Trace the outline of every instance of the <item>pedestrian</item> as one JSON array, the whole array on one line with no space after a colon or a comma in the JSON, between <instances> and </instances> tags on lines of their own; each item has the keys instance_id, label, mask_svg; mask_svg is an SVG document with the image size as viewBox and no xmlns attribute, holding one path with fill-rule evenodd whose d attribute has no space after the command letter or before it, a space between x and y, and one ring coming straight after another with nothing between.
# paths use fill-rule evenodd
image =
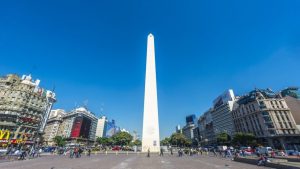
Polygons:
<instances>
[{"instance_id":1,"label":"pedestrian","mask_svg":"<svg viewBox=\"0 0 300 169\"><path fill-rule=\"evenodd\" d=\"M91 155L91 149L88 149L88 157L92 156Z\"/></svg>"},{"instance_id":2,"label":"pedestrian","mask_svg":"<svg viewBox=\"0 0 300 169\"><path fill-rule=\"evenodd\" d=\"M181 157L182 157L183 153L181 147L178 151L178 156Z\"/></svg>"},{"instance_id":3,"label":"pedestrian","mask_svg":"<svg viewBox=\"0 0 300 169\"><path fill-rule=\"evenodd\" d=\"M150 148L148 148L147 156L149 159L150 155Z\"/></svg>"},{"instance_id":4,"label":"pedestrian","mask_svg":"<svg viewBox=\"0 0 300 169\"><path fill-rule=\"evenodd\" d=\"M217 156L217 154L215 149L213 149L213 153L216 158Z\"/></svg>"},{"instance_id":5,"label":"pedestrian","mask_svg":"<svg viewBox=\"0 0 300 169\"><path fill-rule=\"evenodd\" d=\"M70 150L70 158L73 158L74 156L74 151L72 147Z\"/></svg>"},{"instance_id":6,"label":"pedestrian","mask_svg":"<svg viewBox=\"0 0 300 169\"><path fill-rule=\"evenodd\" d=\"M172 146L170 150L172 157L173 155L173 151Z\"/></svg>"},{"instance_id":7,"label":"pedestrian","mask_svg":"<svg viewBox=\"0 0 300 169\"><path fill-rule=\"evenodd\" d=\"M84 151L82 150L84 149L80 148L78 150L78 156L81 157L81 153Z\"/></svg>"},{"instance_id":8,"label":"pedestrian","mask_svg":"<svg viewBox=\"0 0 300 169\"><path fill-rule=\"evenodd\" d=\"M160 148L160 156L163 156L163 148Z\"/></svg>"},{"instance_id":9,"label":"pedestrian","mask_svg":"<svg viewBox=\"0 0 300 169\"><path fill-rule=\"evenodd\" d=\"M38 157L41 157L42 149L41 147L38 151Z\"/></svg>"},{"instance_id":10,"label":"pedestrian","mask_svg":"<svg viewBox=\"0 0 300 169\"><path fill-rule=\"evenodd\" d=\"M267 158L263 155L261 155L258 161L258 165L257 163L258 166L262 165L266 166L267 160Z\"/></svg>"},{"instance_id":11,"label":"pedestrian","mask_svg":"<svg viewBox=\"0 0 300 169\"><path fill-rule=\"evenodd\" d=\"M74 150L74 154L76 158L79 158L78 152L78 148L76 147Z\"/></svg>"}]
</instances>

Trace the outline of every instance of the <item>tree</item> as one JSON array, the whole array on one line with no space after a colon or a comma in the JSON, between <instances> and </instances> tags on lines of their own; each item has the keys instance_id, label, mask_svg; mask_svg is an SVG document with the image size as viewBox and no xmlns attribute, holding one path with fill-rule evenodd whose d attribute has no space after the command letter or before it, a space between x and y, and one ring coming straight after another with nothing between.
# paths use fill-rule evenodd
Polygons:
<instances>
[{"instance_id":1,"label":"tree","mask_svg":"<svg viewBox=\"0 0 300 169\"><path fill-rule=\"evenodd\" d=\"M222 132L218 134L217 137L217 142L220 144L224 144L228 143L229 139L229 135L225 132Z\"/></svg>"},{"instance_id":2,"label":"tree","mask_svg":"<svg viewBox=\"0 0 300 169\"><path fill-rule=\"evenodd\" d=\"M114 144L114 142L112 138L102 137L97 137L96 141L99 142L97 143L103 146L110 146Z\"/></svg>"},{"instance_id":3,"label":"tree","mask_svg":"<svg viewBox=\"0 0 300 169\"><path fill-rule=\"evenodd\" d=\"M189 140L181 133L173 133L170 138L170 143L173 145L180 146L178 147L186 146L190 146L191 144L191 140Z\"/></svg>"},{"instance_id":4,"label":"tree","mask_svg":"<svg viewBox=\"0 0 300 169\"><path fill-rule=\"evenodd\" d=\"M65 140L66 139L61 136L55 136L53 139L53 140L57 146L62 147L66 144Z\"/></svg>"},{"instance_id":5,"label":"tree","mask_svg":"<svg viewBox=\"0 0 300 169\"><path fill-rule=\"evenodd\" d=\"M168 137L164 138L163 140L161 140L160 144L165 146L170 144L171 139Z\"/></svg>"},{"instance_id":6,"label":"tree","mask_svg":"<svg viewBox=\"0 0 300 169\"><path fill-rule=\"evenodd\" d=\"M133 138L129 133L125 132L120 132L118 133L113 136L112 137L113 140L116 145L122 145L120 146L128 145L129 145L129 144L132 140Z\"/></svg>"},{"instance_id":7,"label":"tree","mask_svg":"<svg viewBox=\"0 0 300 169\"><path fill-rule=\"evenodd\" d=\"M241 146L246 146L256 144L255 136L251 133L243 133L239 132L235 134L232 141L235 144Z\"/></svg>"},{"instance_id":8,"label":"tree","mask_svg":"<svg viewBox=\"0 0 300 169\"><path fill-rule=\"evenodd\" d=\"M136 139L133 143L133 145L137 146L141 146L142 144L142 142L141 141L137 139L137 141Z\"/></svg>"}]
</instances>

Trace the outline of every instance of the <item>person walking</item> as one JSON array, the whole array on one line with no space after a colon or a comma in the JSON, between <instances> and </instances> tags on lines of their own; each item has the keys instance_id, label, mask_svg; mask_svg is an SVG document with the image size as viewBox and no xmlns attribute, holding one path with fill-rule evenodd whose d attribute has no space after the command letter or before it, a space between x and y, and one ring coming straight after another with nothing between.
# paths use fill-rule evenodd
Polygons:
<instances>
[{"instance_id":1,"label":"person walking","mask_svg":"<svg viewBox=\"0 0 300 169\"><path fill-rule=\"evenodd\" d=\"M74 151L72 147L70 150L70 158L73 158L74 156Z\"/></svg>"},{"instance_id":2,"label":"person walking","mask_svg":"<svg viewBox=\"0 0 300 169\"><path fill-rule=\"evenodd\" d=\"M216 149L213 149L213 154L216 158L218 156L216 152Z\"/></svg>"},{"instance_id":3,"label":"person walking","mask_svg":"<svg viewBox=\"0 0 300 169\"><path fill-rule=\"evenodd\" d=\"M42 149L41 147L38 151L38 157L41 157L41 154L43 150Z\"/></svg>"},{"instance_id":4,"label":"person walking","mask_svg":"<svg viewBox=\"0 0 300 169\"><path fill-rule=\"evenodd\" d=\"M163 156L163 148L160 148L160 156Z\"/></svg>"},{"instance_id":5,"label":"person walking","mask_svg":"<svg viewBox=\"0 0 300 169\"><path fill-rule=\"evenodd\" d=\"M91 149L88 149L88 157L92 156L91 155Z\"/></svg>"},{"instance_id":6,"label":"person walking","mask_svg":"<svg viewBox=\"0 0 300 169\"><path fill-rule=\"evenodd\" d=\"M150 148L148 148L147 157L150 158Z\"/></svg>"},{"instance_id":7,"label":"person walking","mask_svg":"<svg viewBox=\"0 0 300 169\"><path fill-rule=\"evenodd\" d=\"M173 155L173 151L172 146L170 150L172 157Z\"/></svg>"}]
</instances>

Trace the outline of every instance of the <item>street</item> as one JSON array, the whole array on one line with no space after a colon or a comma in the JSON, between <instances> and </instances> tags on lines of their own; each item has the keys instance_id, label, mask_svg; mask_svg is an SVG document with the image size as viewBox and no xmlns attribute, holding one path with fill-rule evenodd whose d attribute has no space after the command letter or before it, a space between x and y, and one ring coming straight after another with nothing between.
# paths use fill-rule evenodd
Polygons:
<instances>
[{"instance_id":1,"label":"street","mask_svg":"<svg viewBox=\"0 0 300 169\"><path fill-rule=\"evenodd\" d=\"M152 154L150 158L147 158L144 153L139 155L135 154L128 154L130 155L122 154L117 155L113 154L104 155L106 154L97 155L93 155L90 157L86 157L84 154L81 158L71 159L66 156L59 156L55 155L43 156L43 157L30 160L8 162L0 163L0 168L3 169L197 169L253 169L259 168L262 169L267 167L260 167L253 165L236 162L227 159L205 156L185 156L181 158L176 156L165 155L164 157L160 157L156 154Z\"/></svg>"}]
</instances>

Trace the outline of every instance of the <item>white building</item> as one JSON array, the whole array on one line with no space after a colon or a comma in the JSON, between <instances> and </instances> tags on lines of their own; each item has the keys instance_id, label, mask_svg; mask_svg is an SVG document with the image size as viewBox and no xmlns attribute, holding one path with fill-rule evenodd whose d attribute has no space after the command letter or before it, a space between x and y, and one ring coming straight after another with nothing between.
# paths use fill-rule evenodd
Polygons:
<instances>
[{"instance_id":1,"label":"white building","mask_svg":"<svg viewBox=\"0 0 300 169\"><path fill-rule=\"evenodd\" d=\"M97 123L96 134L96 138L99 137L104 137L106 136L106 132L107 118L104 116L103 116L99 118Z\"/></svg>"}]
</instances>

